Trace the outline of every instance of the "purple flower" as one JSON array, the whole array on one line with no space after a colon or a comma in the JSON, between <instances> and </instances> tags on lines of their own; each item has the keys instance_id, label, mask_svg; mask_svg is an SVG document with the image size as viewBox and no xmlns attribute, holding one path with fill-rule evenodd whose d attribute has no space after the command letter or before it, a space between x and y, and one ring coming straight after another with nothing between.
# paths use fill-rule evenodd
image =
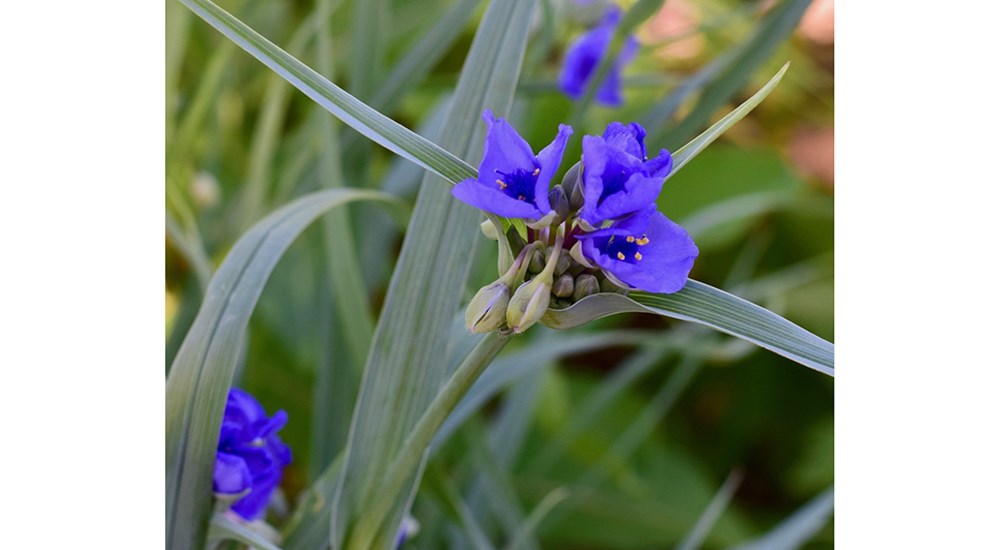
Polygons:
<instances>
[{"instance_id":1,"label":"purple flower","mask_svg":"<svg viewBox=\"0 0 1000 550\"><path fill-rule=\"evenodd\" d=\"M537 221L553 211L548 199L550 181L561 161L568 137L572 134L572 128L561 124L556 138L536 156L527 142L502 118L494 118L490 110L486 109L482 116L488 127L484 145L484 152L477 179L467 179L457 184L452 191L453 196L466 203L499 216Z\"/></svg>"},{"instance_id":2,"label":"purple flower","mask_svg":"<svg viewBox=\"0 0 1000 550\"><path fill-rule=\"evenodd\" d=\"M688 233L681 227L656 210L656 205L649 205L647 208L613 224L607 228L577 235L584 256L602 269L606 274L629 287L650 292L671 293L682 289L699 251Z\"/></svg>"},{"instance_id":3,"label":"purple flower","mask_svg":"<svg viewBox=\"0 0 1000 550\"><path fill-rule=\"evenodd\" d=\"M411 516L407 515L404 519L397 533L395 548L398 549L404 545L406 541L414 536L419 532L420 528L419 522Z\"/></svg>"},{"instance_id":4,"label":"purple flower","mask_svg":"<svg viewBox=\"0 0 1000 550\"><path fill-rule=\"evenodd\" d=\"M605 130L603 137L583 136L583 172L582 176L584 203L580 213L580 218L596 229L603 221L618 219L644 208L655 201L672 166L672 155L666 150L661 150L658 156L648 160L644 141L645 131L639 123L632 122L628 126L613 121Z\"/></svg>"},{"instance_id":5,"label":"purple flower","mask_svg":"<svg viewBox=\"0 0 1000 550\"><path fill-rule=\"evenodd\" d=\"M616 27L621 17L621 11L617 6L610 6L606 13L603 20L595 27L578 38L569 48L559 79L560 89L573 99L580 99L587 87L588 80L593 76L610 44ZM621 73L623 68L637 53L639 43L633 36L629 36L609 70L605 79L597 88L595 97L598 102L616 107L622 103L621 88Z\"/></svg>"},{"instance_id":6,"label":"purple flower","mask_svg":"<svg viewBox=\"0 0 1000 550\"><path fill-rule=\"evenodd\" d=\"M222 495L243 495L231 505L231 510L249 522L261 517L265 511L271 495L280 482L283 468L291 462L291 451L276 434L287 423L287 414L282 410L277 411L272 418L268 418L262 406L250 395L236 388L231 388L227 400L218 447L213 478L213 491Z\"/></svg>"}]
</instances>

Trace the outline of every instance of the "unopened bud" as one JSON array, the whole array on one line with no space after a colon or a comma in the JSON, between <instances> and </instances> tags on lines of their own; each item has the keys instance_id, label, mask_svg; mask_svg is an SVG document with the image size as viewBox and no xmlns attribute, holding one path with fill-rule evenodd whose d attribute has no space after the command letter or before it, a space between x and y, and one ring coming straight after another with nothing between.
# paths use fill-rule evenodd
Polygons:
<instances>
[{"instance_id":1,"label":"unopened bud","mask_svg":"<svg viewBox=\"0 0 1000 550\"><path fill-rule=\"evenodd\" d=\"M587 296L598 293L600 290L600 286L596 277L591 274L580 274L575 281L575 287L573 293L573 301L578 301Z\"/></svg>"},{"instance_id":2,"label":"unopened bud","mask_svg":"<svg viewBox=\"0 0 1000 550\"><path fill-rule=\"evenodd\" d=\"M551 269L548 269L528 282L521 285L514 293L509 302L506 312L507 325L514 334L519 334L540 320L547 310L551 299L552 285Z\"/></svg>"},{"instance_id":3,"label":"unopened bud","mask_svg":"<svg viewBox=\"0 0 1000 550\"><path fill-rule=\"evenodd\" d=\"M555 267L555 275L561 275L565 273L569 268L572 262L569 253L566 249L561 249L560 254Z\"/></svg>"},{"instance_id":4,"label":"unopened bud","mask_svg":"<svg viewBox=\"0 0 1000 550\"><path fill-rule=\"evenodd\" d=\"M545 256L540 250L536 250L531 256L528 267L528 272L535 274L540 273L544 269L545 265Z\"/></svg>"},{"instance_id":5,"label":"unopened bud","mask_svg":"<svg viewBox=\"0 0 1000 550\"><path fill-rule=\"evenodd\" d=\"M552 289L552 293L557 297L562 298L566 298L572 295L574 291L574 280L572 276L567 273L562 275L555 280Z\"/></svg>"},{"instance_id":6,"label":"unopened bud","mask_svg":"<svg viewBox=\"0 0 1000 550\"><path fill-rule=\"evenodd\" d=\"M568 201L570 211L576 211L583 205L583 200L581 180L582 176L582 161L575 164L568 170L561 183Z\"/></svg>"},{"instance_id":7,"label":"unopened bud","mask_svg":"<svg viewBox=\"0 0 1000 550\"><path fill-rule=\"evenodd\" d=\"M606 277L601 277L599 287L601 292L614 293L625 293L627 289L625 289L620 286Z\"/></svg>"},{"instance_id":8,"label":"unopened bud","mask_svg":"<svg viewBox=\"0 0 1000 550\"><path fill-rule=\"evenodd\" d=\"M548 198L551 208L555 211L556 215L552 223L555 224L561 223L566 220L569 214L569 200L564 190L560 185L556 185L549 193Z\"/></svg>"},{"instance_id":9,"label":"unopened bud","mask_svg":"<svg viewBox=\"0 0 1000 550\"><path fill-rule=\"evenodd\" d=\"M487 286L480 289L470 302L466 312L466 326L473 333L486 333L500 328L504 325L505 315L511 296L511 287L502 279L494 282Z\"/></svg>"},{"instance_id":10,"label":"unopened bud","mask_svg":"<svg viewBox=\"0 0 1000 550\"><path fill-rule=\"evenodd\" d=\"M480 224L480 228L483 234L489 239L494 241L498 240L498 236L496 228L492 221L486 220Z\"/></svg>"}]
</instances>

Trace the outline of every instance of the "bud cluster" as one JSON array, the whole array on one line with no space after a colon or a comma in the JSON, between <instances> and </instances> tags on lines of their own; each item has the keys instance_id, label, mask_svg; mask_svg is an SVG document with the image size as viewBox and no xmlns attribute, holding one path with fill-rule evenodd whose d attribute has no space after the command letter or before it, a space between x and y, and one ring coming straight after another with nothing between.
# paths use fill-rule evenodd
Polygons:
<instances>
[{"instance_id":1,"label":"bud cluster","mask_svg":"<svg viewBox=\"0 0 1000 550\"><path fill-rule=\"evenodd\" d=\"M552 226L527 231L532 242L525 244L523 240L515 239L521 247L511 268L496 281L480 289L470 303L466 313L466 325L472 333L483 333L505 328L517 335L541 320L547 309L563 309L590 295L602 292L624 292L628 289L615 283L602 270L575 256L567 246L568 242L564 236L565 226L573 227L566 221L570 210L570 202L562 185L555 185L550 194L556 215ZM496 232L491 223L483 223L483 234L492 239L496 239ZM578 177L579 170L571 170L567 177Z\"/></svg>"}]
</instances>

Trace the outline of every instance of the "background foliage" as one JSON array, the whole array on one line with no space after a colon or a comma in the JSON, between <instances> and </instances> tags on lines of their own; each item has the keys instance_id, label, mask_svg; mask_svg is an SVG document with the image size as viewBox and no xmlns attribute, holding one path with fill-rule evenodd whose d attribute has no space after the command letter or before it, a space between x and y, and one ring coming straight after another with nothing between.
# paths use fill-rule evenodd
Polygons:
<instances>
[{"instance_id":1,"label":"background foliage","mask_svg":"<svg viewBox=\"0 0 1000 550\"><path fill-rule=\"evenodd\" d=\"M423 530L407 546L429 548L517 543L557 548L623 548L672 546L700 538L692 529L719 489L721 516L703 536L706 549L732 546L760 537L833 484L832 380L765 351L703 329L653 316L622 315L566 332L536 328L510 344L495 364L528 365L520 376L496 383L504 392L482 400L482 407L435 449L412 509ZM598 3L542 2L528 25L527 50L509 117L535 147L548 142L558 122L573 121L577 136L566 158L579 155L579 135L600 132L609 120L637 120L647 125L649 146L675 150L766 82L789 59L792 67L768 99L668 182L659 209L690 230L702 251L691 277L747 297L832 342L832 37L824 33L823 2L640 2L655 8L637 31L645 46L626 72L626 104L619 109L581 108L558 93L553 83L566 45L602 11ZM204 298L210 276L237 239L255 222L307 192L338 186L383 190L411 206L424 171L371 144L254 60L179 3L167 2L167 365L171 364ZM262 294L241 347L235 383L259 397L269 411L283 407L292 419L283 434L296 456L282 484L288 507L271 518L279 526L344 445L370 336L401 244L401 217L360 202L340 210L307 230L280 259ZM447 97L452 93L487 2L418 0L354 2L332 0L318 3L226 1L222 7L368 104L430 139L441 135ZM462 301L495 276L495 248L479 241ZM826 524L807 546L832 546L832 527Z\"/></svg>"}]
</instances>

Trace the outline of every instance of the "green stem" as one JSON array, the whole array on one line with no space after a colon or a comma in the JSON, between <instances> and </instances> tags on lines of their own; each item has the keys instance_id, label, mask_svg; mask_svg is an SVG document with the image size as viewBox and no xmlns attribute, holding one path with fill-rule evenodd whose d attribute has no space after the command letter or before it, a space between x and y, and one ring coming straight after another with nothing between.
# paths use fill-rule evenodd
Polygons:
<instances>
[{"instance_id":1,"label":"green stem","mask_svg":"<svg viewBox=\"0 0 1000 550\"><path fill-rule=\"evenodd\" d=\"M429 443L449 414L511 337L495 331L484 336L470 354L456 370L428 407L406 440L389 469L385 481L376 492L380 496L360 519L358 525L346 548L353 550L370 549L373 543L393 507L422 462Z\"/></svg>"}]
</instances>

